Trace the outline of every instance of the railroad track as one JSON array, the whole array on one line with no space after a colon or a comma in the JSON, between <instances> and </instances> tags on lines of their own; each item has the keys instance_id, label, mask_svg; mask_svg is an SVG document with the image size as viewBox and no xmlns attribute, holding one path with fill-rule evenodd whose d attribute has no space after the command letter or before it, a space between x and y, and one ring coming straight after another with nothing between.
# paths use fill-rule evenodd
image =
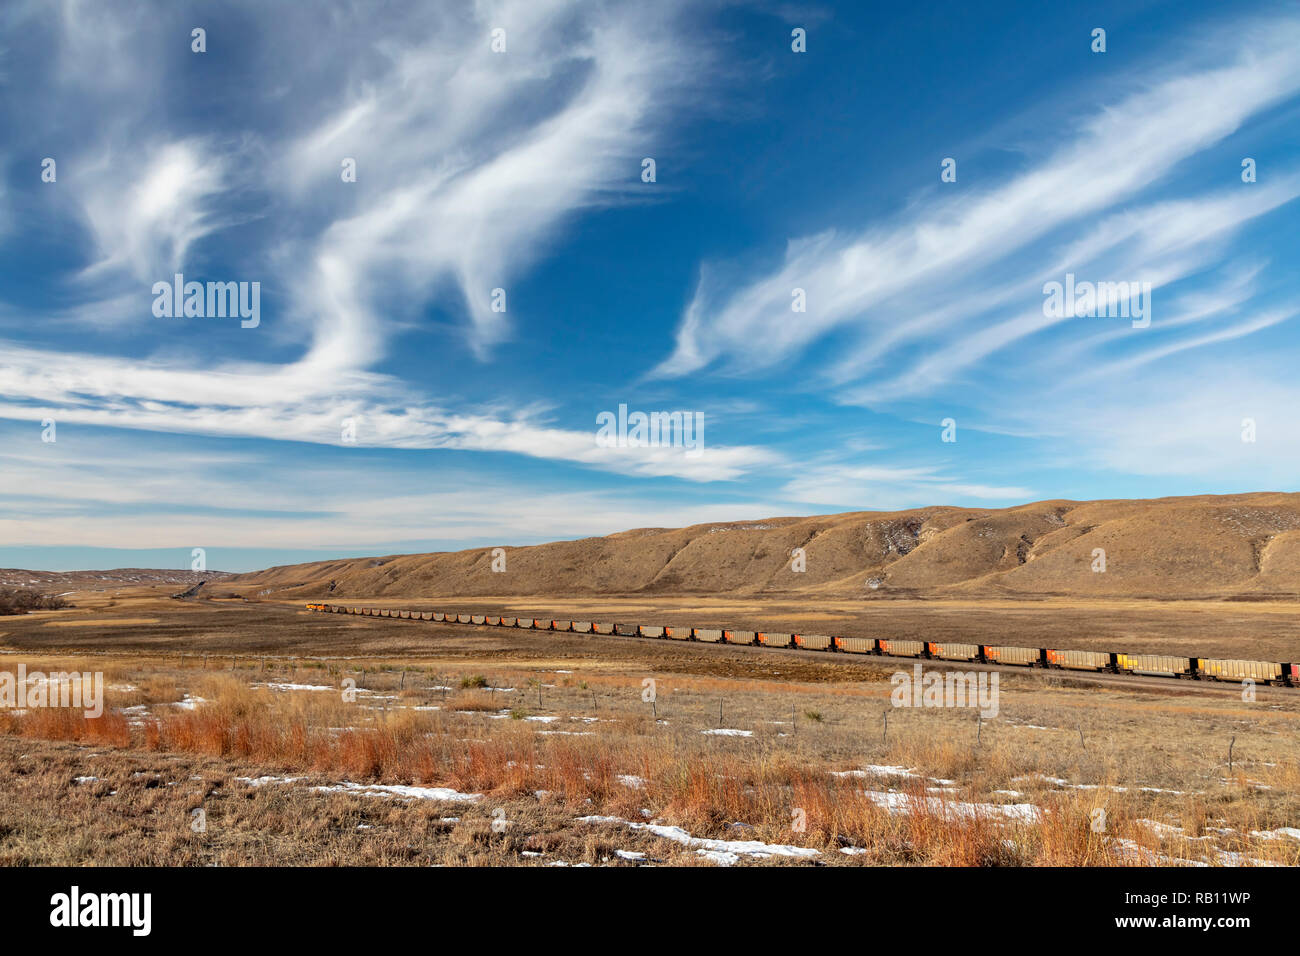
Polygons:
<instances>
[{"instance_id":1,"label":"railroad track","mask_svg":"<svg viewBox=\"0 0 1300 956\"><path fill-rule=\"evenodd\" d=\"M1300 687L1300 663L1192 657L949 642L933 642L777 632L509 617L457 612L421 611L325 604L306 604L308 611L475 626L683 641L740 646L754 646L863 655L903 660L924 659L975 664L1137 677L1213 681Z\"/></svg>"}]
</instances>

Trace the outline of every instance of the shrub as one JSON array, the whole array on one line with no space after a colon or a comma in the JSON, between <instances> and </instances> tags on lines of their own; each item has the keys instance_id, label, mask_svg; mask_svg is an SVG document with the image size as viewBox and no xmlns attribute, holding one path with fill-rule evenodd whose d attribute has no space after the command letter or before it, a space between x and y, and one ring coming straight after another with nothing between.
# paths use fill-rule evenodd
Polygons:
<instances>
[{"instance_id":1,"label":"shrub","mask_svg":"<svg viewBox=\"0 0 1300 956\"><path fill-rule=\"evenodd\" d=\"M33 589L0 587L0 615L11 615L24 614L34 610L56 610L72 606L60 596L43 594Z\"/></svg>"}]
</instances>

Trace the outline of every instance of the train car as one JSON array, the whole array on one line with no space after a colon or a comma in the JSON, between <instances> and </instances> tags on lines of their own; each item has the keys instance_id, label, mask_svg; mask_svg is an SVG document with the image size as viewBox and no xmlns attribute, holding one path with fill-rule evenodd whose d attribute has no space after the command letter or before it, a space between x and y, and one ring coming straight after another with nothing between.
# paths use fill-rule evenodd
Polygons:
<instances>
[{"instance_id":1,"label":"train car","mask_svg":"<svg viewBox=\"0 0 1300 956\"><path fill-rule=\"evenodd\" d=\"M639 627L636 625L615 624L613 633L622 636L639 636Z\"/></svg>"},{"instance_id":2,"label":"train car","mask_svg":"<svg viewBox=\"0 0 1300 956\"><path fill-rule=\"evenodd\" d=\"M1044 660L1042 649L1015 646L997 645L983 645L982 650L984 659L990 663L994 663L1024 666L1040 666Z\"/></svg>"},{"instance_id":3,"label":"train car","mask_svg":"<svg viewBox=\"0 0 1300 956\"><path fill-rule=\"evenodd\" d=\"M566 621L552 620L550 623L550 629L554 631L569 632L572 626L572 621Z\"/></svg>"},{"instance_id":4,"label":"train car","mask_svg":"<svg viewBox=\"0 0 1300 956\"><path fill-rule=\"evenodd\" d=\"M531 619L531 624L526 625L532 629L541 630L548 630L550 625L550 620L535 619Z\"/></svg>"},{"instance_id":5,"label":"train car","mask_svg":"<svg viewBox=\"0 0 1300 956\"><path fill-rule=\"evenodd\" d=\"M811 650L829 650L833 645L833 638L826 635L806 635L796 634L794 636L795 644L801 648Z\"/></svg>"},{"instance_id":6,"label":"train car","mask_svg":"<svg viewBox=\"0 0 1300 956\"><path fill-rule=\"evenodd\" d=\"M779 647L784 648L793 646L793 642L794 635L790 633L774 632L758 632L757 637L760 644L764 646Z\"/></svg>"},{"instance_id":7,"label":"train car","mask_svg":"<svg viewBox=\"0 0 1300 956\"><path fill-rule=\"evenodd\" d=\"M488 626L500 626L501 618L497 616L486 616L484 623Z\"/></svg>"},{"instance_id":8,"label":"train car","mask_svg":"<svg viewBox=\"0 0 1300 956\"><path fill-rule=\"evenodd\" d=\"M409 610L400 610L399 613L399 618L408 620L412 619L412 612Z\"/></svg>"},{"instance_id":9,"label":"train car","mask_svg":"<svg viewBox=\"0 0 1300 956\"><path fill-rule=\"evenodd\" d=\"M925 642L913 640L894 640L878 639L877 644L880 655L903 657L923 657L926 652Z\"/></svg>"},{"instance_id":10,"label":"train car","mask_svg":"<svg viewBox=\"0 0 1300 956\"><path fill-rule=\"evenodd\" d=\"M472 618L470 614L462 614L458 613L456 616L456 622L462 624L470 624Z\"/></svg>"},{"instance_id":11,"label":"train car","mask_svg":"<svg viewBox=\"0 0 1300 956\"><path fill-rule=\"evenodd\" d=\"M638 636L649 638L660 638L665 637L665 628L661 626L638 625L637 630Z\"/></svg>"},{"instance_id":12,"label":"train car","mask_svg":"<svg viewBox=\"0 0 1300 956\"><path fill-rule=\"evenodd\" d=\"M976 644L956 642L929 642L927 646L930 657L944 660L977 661L982 658L982 651L980 645Z\"/></svg>"},{"instance_id":13,"label":"train car","mask_svg":"<svg viewBox=\"0 0 1300 956\"><path fill-rule=\"evenodd\" d=\"M711 629L691 628L690 633L691 639L701 642L721 642L723 639L724 631L720 629Z\"/></svg>"},{"instance_id":14,"label":"train car","mask_svg":"<svg viewBox=\"0 0 1300 956\"><path fill-rule=\"evenodd\" d=\"M502 617L500 620L500 626L513 628L518 626L518 619L513 617Z\"/></svg>"},{"instance_id":15,"label":"train car","mask_svg":"<svg viewBox=\"0 0 1300 956\"><path fill-rule=\"evenodd\" d=\"M876 639L853 637L834 637L834 646L836 650L849 653L870 654L874 653L876 649Z\"/></svg>"},{"instance_id":16,"label":"train car","mask_svg":"<svg viewBox=\"0 0 1300 956\"><path fill-rule=\"evenodd\" d=\"M615 633L616 625L609 623L592 622L592 632L597 634L608 635Z\"/></svg>"},{"instance_id":17,"label":"train car","mask_svg":"<svg viewBox=\"0 0 1300 956\"><path fill-rule=\"evenodd\" d=\"M1062 669L1096 671L1113 671L1115 667L1115 654L1108 652L1081 650L1060 650L1046 649L1046 657L1048 666Z\"/></svg>"},{"instance_id":18,"label":"train car","mask_svg":"<svg viewBox=\"0 0 1300 956\"><path fill-rule=\"evenodd\" d=\"M1224 681L1238 681L1250 679L1258 683L1275 683L1280 684L1284 682L1283 664L1261 661L1226 659L1197 659L1197 671L1200 678Z\"/></svg>"},{"instance_id":19,"label":"train car","mask_svg":"<svg viewBox=\"0 0 1300 956\"><path fill-rule=\"evenodd\" d=\"M593 628L592 622L578 621L574 621L572 624L572 630L576 633L591 633Z\"/></svg>"},{"instance_id":20,"label":"train car","mask_svg":"<svg viewBox=\"0 0 1300 956\"><path fill-rule=\"evenodd\" d=\"M1284 675L1291 686L1300 686L1300 664L1296 663L1289 663L1284 665Z\"/></svg>"},{"instance_id":21,"label":"train car","mask_svg":"<svg viewBox=\"0 0 1300 956\"><path fill-rule=\"evenodd\" d=\"M1118 672L1150 676L1183 678L1194 676L1193 662L1191 658L1162 655L1136 655L1120 653L1116 655L1116 668Z\"/></svg>"},{"instance_id":22,"label":"train car","mask_svg":"<svg viewBox=\"0 0 1300 956\"><path fill-rule=\"evenodd\" d=\"M664 637L676 640L690 640L692 636L692 628L684 628L678 627L664 626Z\"/></svg>"},{"instance_id":23,"label":"train car","mask_svg":"<svg viewBox=\"0 0 1300 956\"><path fill-rule=\"evenodd\" d=\"M470 622L475 625L482 625L486 624L486 615L471 615Z\"/></svg>"},{"instance_id":24,"label":"train car","mask_svg":"<svg viewBox=\"0 0 1300 956\"><path fill-rule=\"evenodd\" d=\"M726 643L741 645L751 645L755 643L756 633L752 631L736 630L723 630L723 638Z\"/></svg>"}]
</instances>

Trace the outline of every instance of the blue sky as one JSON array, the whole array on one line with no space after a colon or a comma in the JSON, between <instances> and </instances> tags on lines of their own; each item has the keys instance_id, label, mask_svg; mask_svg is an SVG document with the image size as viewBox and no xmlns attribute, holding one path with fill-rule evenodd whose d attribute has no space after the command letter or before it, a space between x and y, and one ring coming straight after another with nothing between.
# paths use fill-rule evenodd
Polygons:
<instances>
[{"instance_id":1,"label":"blue sky","mask_svg":"<svg viewBox=\"0 0 1300 956\"><path fill-rule=\"evenodd\" d=\"M1300 7L1185 3L989 4L470 2L374 3L19 2L0 11L0 567L190 566L191 548L206 548L208 567L231 570L336 556L530 543L648 526L944 504L997 508L1032 500L1292 490L1300 455L1296 369L1300 156ZM603 447L596 416L620 406L704 415L703 447ZM1150 283L1148 327L1114 315L1046 315L1043 287L1070 274L1080 281ZM261 319L155 316L155 282L259 282ZM205 29L206 51L192 51L193 28ZM1106 30L1106 52L1093 52L1093 29ZM806 53L792 50L793 29L806 31ZM946 158L956 160L956 181L940 181Z\"/></svg>"}]
</instances>

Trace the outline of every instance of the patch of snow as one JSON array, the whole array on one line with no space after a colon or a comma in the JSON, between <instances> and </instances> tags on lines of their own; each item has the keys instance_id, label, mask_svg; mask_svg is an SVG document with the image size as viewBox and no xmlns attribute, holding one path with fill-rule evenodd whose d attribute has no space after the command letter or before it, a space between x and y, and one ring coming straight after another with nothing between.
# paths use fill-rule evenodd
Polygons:
<instances>
[{"instance_id":1,"label":"patch of snow","mask_svg":"<svg viewBox=\"0 0 1300 956\"><path fill-rule=\"evenodd\" d=\"M714 854L729 858L725 865L736 862L739 855L766 858L777 856L805 859L819 856L821 852L815 849L789 845L769 844L754 840L733 841L694 837L682 828L658 824L630 821L615 817L589 816L578 818L578 822L597 823L617 823L635 830L643 830L657 836L695 849L703 855Z\"/></svg>"},{"instance_id":2,"label":"patch of snow","mask_svg":"<svg viewBox=\"0 0 1300 956\"><path fill-rule=\"evenodd\" d=\"M948 800L937 797L914 797L900 792L860 791L862 795L892 814L909 814L919 809L937 816L959 819L969 819L983 817L997 818L1036 824L1041 818L1041 809L1032 803L1009 804L974 803Z\"/></svg>"},{"instance_id":3,"label":"patch of snow","mask_svg":"<svg viewBox=\"0 0 1300 956\"><path fill-rule=\"evenodd\" d=\"M470 794L462 793L450 788L399 785L361 784L350 782L344 782L339 784L319 786L312 788L321 792L348 792L371 796L389 796L414 799L423 799L453 802L474 802L482 799L482 794Z\"/></svg>"}]
</instances>

